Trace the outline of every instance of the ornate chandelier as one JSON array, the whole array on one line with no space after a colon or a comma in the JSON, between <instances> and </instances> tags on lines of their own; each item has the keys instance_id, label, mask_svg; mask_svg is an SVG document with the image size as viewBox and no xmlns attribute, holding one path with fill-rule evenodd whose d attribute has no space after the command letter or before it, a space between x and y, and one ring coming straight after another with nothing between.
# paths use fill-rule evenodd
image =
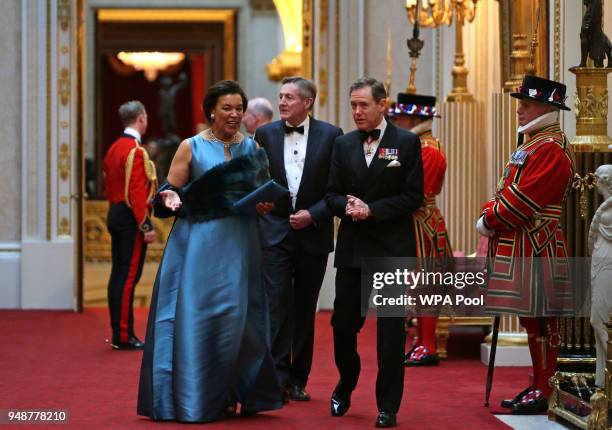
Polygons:
<instances>
[{"instance_id":1,"label":"ornate chandelier","mask_svg":"<svg viewBox=\"0 0 612 430\"><path fill-rule=\"evenodd\" d=\"M121 52L117 54L117 58L125 64L133 67L139 71L143 71L147 80L151 82L157 78L158 73L169 67L177 65L184 60L186 54L178 52Z\"/></svg>"},{"instance_id":2,"label":"ornate chandelier","mask_svg":"<svg viewBox=\"0 0 612 430\"><path fill-rule=\"evenodd\" d=\"M465 65L465 57L463 51L463 25L467 22L472 22L475 17L477 0L421 0L421 7L417 9L417 4L420 0L406 0L406 8L409 21L414 24L417 19L420 26L434 28L444 25L452 26L453 18L456 20L455 43L455 57L454 66L452 71L453 79L453 88L447 97L447 101L471 100L472 97L467 88L467 79L468 71Z\"/></svg>"}]
</instances>

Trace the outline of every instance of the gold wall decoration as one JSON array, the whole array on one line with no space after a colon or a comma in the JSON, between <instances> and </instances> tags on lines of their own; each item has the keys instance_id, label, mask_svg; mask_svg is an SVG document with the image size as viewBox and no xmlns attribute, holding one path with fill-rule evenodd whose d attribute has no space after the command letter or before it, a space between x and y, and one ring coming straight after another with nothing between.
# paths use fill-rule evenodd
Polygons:
<instances>
[{"instance_id":1,"label":"gold wall decoration","mask_svg":"<svg viewBox=\"0 0 612 430\"><path fill-rule=\"evenodd\" d=\"M51 61L52 63L51 48L52 43L51 34L51 1L46 1L46 56L45 60L46 64L46 110L45 116L46 128L46 188L46 227L45 236L47 241L52 240L52 183L51 179L52 151L52 143L51 120L52 116L51 101Z\"/></svg>"},{"instance_id":2,"label":"gold wall decoration","mask_svg":"<svg viewBox=\"0 0 612 430\"><path fill-rule=\"evenodd\" d=\"M57 170L52 192L56 226L56 237L64 239L69 238L72 234L72 226L74 218L74 208L70 200L65 197L73 195L72 158L76 144L75 133L75 124L73 120L74 108L71 97L75 59L73 53L73 37L75 28L73 19L74 5L70 0L57 0L57 29L52 43L55 49L55 64L52 63L52 76L56 76L57 89L54 98L48 101L55 113L55 134L52 139L53 159L51 166L55 165Z\"/></svg>"},{"instance_id":3,"label":"gold wall decoration","mask_svg":"<svg viewBox=\"0 0 612 430\"><path fill-rule=\"evenodd\" d=\"M70 165L71 161L70 156L70 149L68 143L61 143L58 154L58 172L60 177L62 181L66 181L69 179L70 171Z\"/></svg>"},{"instance_id":4,"label":"gold wall decoration","mask_svg":"<svg viewBox=\"0 0 612 430\"><path fill-rule=\"evenodd\" d=\"M312 56L315 36L313 31L312 31L314 23L314 12L313 10L314 0L302 0L303 9L302 14L302 57L301 72L302 76L311 79L312 77L313 71Z\"/></svg>"},{"instance_id":5,"label":"gold wall decoration","mask_svg":"<svg viewBox=\"0 0 612 430\"><path fill-rule=\"evenodd\" d=\"M318 27L318 36L321 42L322 43L318 43L318 64L320 65L318 73L318 100L319 106L325 106L328 97L329 85L327 51L329 33L328 32L328 16L329 4L328 0L321 0L317 3L319 4Z\"/></svg>"},{"instance_id":6,"label":"gold wall decoration","mask_svg":"<svg viewBox=\"0 0 612 430\"><path fill-rule=\"evenodd\" d=\"M111 238L107 228L107 224L108 202L103 200L86 200L84 206L84 219L83 223L84 239L84 260L88 262L111 262ZM167 238L172 228L174 218L166 218L163 219L152 217L152 222L157 233L156 241L147 247L146 261L160 262Z\"/></svg>"},{"instance_id":7,"label":"gold wall decoration","mask_svg":"<svg viewBox=\"0 0 612 430\"><path fill-rule=\"evenodd\" d=\"M67 217L62 217L59 223L58 230L58 236L70 236L71 232L70 223Z\"/></svg>"},{"instance_id":8,"label":"gold wall decoration","mask_svg":"<svg viewBox=\"0 0 612 430\"><path fill-rule=\"evenodd\" d=\"M257 12L266 12L275 11L275 7L273 1L271 0L249 0L249 4L252 11Z\"/></svg>"},{"instance_id":9,"label":"gold wall decoration","mask_svg":"<svg viewBox=\"0 0 612 430\"><path fill-rule=\"evenodd\" d=\"M340 17L340 4L339 0L335 0L334 16L335 20L334 26L335 30L334 45L334 78L335 100L334 115L335 121L338 125L340 122L340 39L341 22Z\"/></svg>"},{"instance_id":10,"label":"gold wall decoration","mask_svg":"<svg viewBox=\"0 0 612 430\"><path fill-rule=\"evenodd\" d=\"M587 215L587 200L586 191L594 188L595 184L595 177L593 173L588 173L583 177L580 176L580 174L576 173L572 184L572 188L576 190L580 193L580 215L582 219L585 219Z\"/></svg>"},{"instance_id":11,"label":"gold wall decoration","mask_svg":"<svg viewBox=\"0 0 612 430\"><path fill-rule=\"evenodd\" d=\"M69 29L71 14L71 9L70 0L58 0L58 22L62 31L66 31Z\"/></svg>"},{"instance_id":12,"label":"gold wall decoration","mask_svg":"<svg viewBox=\"0 0 612 430\"><path fill-rule=\"evenodd\" d=\"M554 32L553 36L554 42L553 41L554 47L554 67L553 78L556 82L561 80L561 68L560 64L561 56L561 27L560 0L554 0Z\"/></svg>"}]
</instances>

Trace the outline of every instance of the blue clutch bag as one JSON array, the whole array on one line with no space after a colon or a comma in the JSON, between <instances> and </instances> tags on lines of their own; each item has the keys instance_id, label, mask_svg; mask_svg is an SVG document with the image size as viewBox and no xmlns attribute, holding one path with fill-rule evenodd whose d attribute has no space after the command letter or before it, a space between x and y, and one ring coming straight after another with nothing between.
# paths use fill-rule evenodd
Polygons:
<instances>
[{"instance_id":1,"label":"blue clutch bag","mask_svg":"<svg viewBox=\"0 0 612 430\"><path fill-rule=\"evenodd\" d=\"M268 181L244 197L234 203L234 208L242 213L252 215L257 215L256 208L257 203L266 202L275 202L284 196L289 194L289 190L279 184L273 180Z\"/></svg>"}]
</instances>

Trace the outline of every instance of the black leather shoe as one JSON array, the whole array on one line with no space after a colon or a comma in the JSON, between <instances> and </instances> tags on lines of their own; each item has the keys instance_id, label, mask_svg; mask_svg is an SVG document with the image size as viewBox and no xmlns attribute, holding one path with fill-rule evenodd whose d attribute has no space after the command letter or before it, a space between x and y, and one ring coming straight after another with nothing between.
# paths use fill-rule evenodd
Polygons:
<instances>
[{"instance_id":1,"label":"black leather shoe","mask_svg":"<svg viewBox=\"0 0 612 430\"><path fill-rule=\"evenodd\" d=\"M331 400L331 416L342 416L349 410L350 406L350 394L347 395L341 392L339 389L340 384L338 384L332 395Z\"/></svg>"},{"instance_id":2,"label":"black leather shoe","mask_svg":"<svg viewBox=\"0 0 612 430\"><path fill-rule=\"evenodd\" d=\"M524 395L520 402L514 404L512 408L512 414L522 415L539 414L547 412L548 408L548 402L546 398L544 398L542 392L539 390L532 390L525 395Z\"/></svg>"},{"instance_id":3,"label":"black leather shoe","mask_svg":"<svg viewBox=\"0 0 612 430\"><path fill-rule=\"evenodd\" d=\"M306 392L304 387L299 385L294 385L289 387L289 397L291 400L298 401L309 401L311 400L311 396Z\"/></svg>"},{"instance_id":4,"label":"black leather shoe","mask_svg":"<svg viewBox=\"0 0 612 430\"><path fill-rule=\"evenodd\" d=\"M516 395L513 399L505 399L501 401L501 407L512 409L514 404L519 403L525 394L526 394L533 389L530 387L528 387Z\"/></svg>"},{"instance_id":5,"label":"black leather shoe","mask_svg":"<svg viewBox=\"0 0 612 430\"><path fill-rule=\"evenodd\" d=\"M396 420L396 415L392 413L384 412L380 412L378 415L375 425L375 427L380 428L385 428L394 427L397 425Z\"/></svg>"},{"instance_id":6,"label":"black leather shoe","mask_svg":"<svg viewBox=\"0 0 612 430\"><path fill-rule=\"evenodd\" d=\"M144 342L143 342L135 336L131 336L127 342L118 342L114 339L111 345L113 349L120 350L140 350L144 348Z\"/></svg>"}]
</instances>

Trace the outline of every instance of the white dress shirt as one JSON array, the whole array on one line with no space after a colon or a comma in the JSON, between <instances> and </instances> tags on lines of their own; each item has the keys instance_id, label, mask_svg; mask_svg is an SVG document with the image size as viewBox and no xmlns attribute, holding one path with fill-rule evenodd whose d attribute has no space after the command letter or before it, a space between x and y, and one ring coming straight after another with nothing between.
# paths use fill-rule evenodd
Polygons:
<instances>
[{"instance_id":1,"label":"white dress shirt","mask_svg":"<svg viewBox=\"0 0 612 430\"><path fill-rule=\"evenodd\" d=\"M310 120L308 115L305 120L296 127L304 126L304 134L293 132L289 134L285 134L284 143L284 160L287 182L290 193L293 208L295 208L297 196L303 172L306 154Z\"/></svg>"},{"instance_id":2,"label":"white dress shirt","mask_svg":"<svg viewBox=\"0 0 612 430\"><path fill-rule=\"evenodd\" d=\"M375 140L368 144L367 141L363 143L364 154L368 167L370 166L371 162L376 155L379 144L383 137L387 126L387 123L384 116L382 120L376 128L380 130L380 134L379 139Z\"/></svg>"},{"instance_id":3,"label":"white dress shirt","mask_svg":"<svg viewBox=\"0 0 612 430\"><path fill-rule=\"evenodd\" d=\"M141 137L140 133L136 130L130 127L126 127L123 132L125 134L127 134L137 139L140 144L141 141Z\"/></svg>"}]
</instances>

